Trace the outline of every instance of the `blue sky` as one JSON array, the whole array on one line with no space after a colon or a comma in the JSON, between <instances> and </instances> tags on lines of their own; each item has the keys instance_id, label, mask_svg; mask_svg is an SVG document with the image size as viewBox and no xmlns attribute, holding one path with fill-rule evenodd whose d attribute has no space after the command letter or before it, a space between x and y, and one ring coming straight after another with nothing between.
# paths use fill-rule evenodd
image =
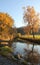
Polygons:
<instances>
[{"instance_id":1,"label":"blue sky","mask_svg":"<svg viewBox=\"0 0 40 65\"><path fill-rule=\"evenodd\" d=\"M40 0L0 0L0 12L3 12L8 13L11 17L12 15L12 17L15 21L15 26L18 27L24 26L23 19L23 11L22 7L26 6L24 7L29 6L34 6L35 10L38 12L40 12Z\"/></svg>"}]
</instances>

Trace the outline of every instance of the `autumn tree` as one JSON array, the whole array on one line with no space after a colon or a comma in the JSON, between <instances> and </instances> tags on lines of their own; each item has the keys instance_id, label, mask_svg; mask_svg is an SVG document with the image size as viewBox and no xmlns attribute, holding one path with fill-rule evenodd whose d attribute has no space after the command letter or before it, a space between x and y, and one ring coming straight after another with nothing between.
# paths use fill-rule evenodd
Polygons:
<instances>
[{"instance_id":1,"label":"autumn tree","mask_svg":"<svg viewBox=\"0 0 40 65\"><path fill-rule=\"evenodd\" d=\"M32 35L33 33L33 38L35 39L34 33L38 31L40 21L39 14L35 11L34 7L31 7L29 6L24 9L24 14L23 18L25 23L27 23L29 24L25 27L29 26L31 26L26 29L30 29L29 30L23 29L25 30L29 32L29 34L31 30ZM33 42L32 53L32 57L33 55L34 43Z\"/></svg>"},{"instance_id":2,"label":"autumn tree","mask_svg":"<svg viewBox=\"0 0 40 65\"><path fill-rule=\"evenodd\" d=\"M12 27L14 24L14 19L10 18L12 17L10 16L6 13L1 13L0 11L0 39L2 39L6 40L4 39L8 40L12 39L11 40L14 38L15 32L15 31Z\"/></svg>"},{"instance_id":3,"label":"autumn tree","mask_svg":"<svg viewBox=\"0 0 40 65\"><path fill-rule=\"evenodd\" d=\"M35 7L32 7L28 6L28 7L24 9L24 14L23 18L25 23L29 23L28 24L27 26L31 26L27 29L30 29L33 35L34 38L34 32L37 32L38 30L40 18L39 20L39 14L37 13L36 12L34 8ZM29 31L28 30L28 32L29 32Z\"/></svg>"},{"instance_id":4,"label":"autumn tree","mask_svg":"<svg viewBox=\"0 0 40 65\"><path fill-rule=\"evenodd\" d=\"M2 23L9 25L7 26L12 26L14 22L14 20L10 17L12 16L10 16L6 13L1 13L0 11L0 22L4 22Z\"/></svg>"}]
</instances>

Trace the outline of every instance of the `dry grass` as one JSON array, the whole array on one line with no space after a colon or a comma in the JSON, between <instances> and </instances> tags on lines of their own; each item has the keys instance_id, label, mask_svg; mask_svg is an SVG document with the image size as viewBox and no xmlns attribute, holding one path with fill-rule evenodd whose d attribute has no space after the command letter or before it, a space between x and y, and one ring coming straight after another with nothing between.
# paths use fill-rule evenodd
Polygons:
<instances>
[{"instance_id":1,"label":"dry grass","mask_svg":"<svg viewBox=\"0 0 40 65\"><path fill-rule=\"evenodd\" d=\"M19 38L23 38L32 39L40 40L40 35L34 35L34 37L33 39L33 35L19 35Z\"/></svg>"}]
</instances>

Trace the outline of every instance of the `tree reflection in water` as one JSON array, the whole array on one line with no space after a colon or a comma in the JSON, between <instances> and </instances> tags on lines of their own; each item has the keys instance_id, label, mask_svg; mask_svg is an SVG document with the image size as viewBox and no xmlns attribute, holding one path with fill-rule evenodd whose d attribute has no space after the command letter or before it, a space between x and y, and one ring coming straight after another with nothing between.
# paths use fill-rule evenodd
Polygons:
<instances>
[{"instance_id":1,"label":"tree reflection in water","mask_svg":"<svg viewBox=\"0 0 40 65\"><path fill-rule=\"evenodd\" d=\"M33 46L29 44L27 46L29 45L30 46L24 49L26 53L25 56L25 60L26 60L33 65L37 65L40 64L40 55L37 48L38 44L37 46L35 45L33 50ZM35 47L36 47L36 48L35 49ZM28 50L28 48L29 48L29 49ZM31 48L31 49L30 50L30 48Z\"/></svg>"},{"instance_id":2,"label":"tree reflection in water","mask_svg":"<svg viewBox=\"0 0 40 65\"><path fill-rule=\"evenodd\" d=\"M35 64L35 65L38 65L38 63L40 63L39 59L40 60L40 54L39 54L39 51L40 51L39 47L40 48L38 45L36 45L34 46L34 49L32 53L32 47L33 45L31 45L32 43L30 44L30 42L27 42L27 43L20 43L20 42L13 43L12 47L14 49L14 52L17 52L20 53L22 51L23 53L20 54L23 55L24 57L23 57L26 61L28 61L28 63L31 63L33 65ZM27 44L27 43L29 43ZM19 48L21 48L19 49ZM16 49L15 49L16 48ZM20 50L20 51L19 50ZM24 51L24 52L23 51Z\"/></svg>"}]
</instances>

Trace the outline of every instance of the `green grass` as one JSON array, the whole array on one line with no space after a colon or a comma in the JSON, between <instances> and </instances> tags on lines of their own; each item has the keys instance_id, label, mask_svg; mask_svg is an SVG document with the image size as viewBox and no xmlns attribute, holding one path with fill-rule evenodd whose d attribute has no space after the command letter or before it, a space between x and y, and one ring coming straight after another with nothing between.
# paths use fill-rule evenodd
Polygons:
<instances>
[{"instance_id":1,"label":"green grass","mask_svg":"<svg viewBox=\"0 0 40 65\"><path fill-rule=\"evenodd\" d=\"M12 52L13 52L11 48L7 46L3 46L5 47L0 47L0 54L5 56Z\"/></svg>"}]
</instances>

